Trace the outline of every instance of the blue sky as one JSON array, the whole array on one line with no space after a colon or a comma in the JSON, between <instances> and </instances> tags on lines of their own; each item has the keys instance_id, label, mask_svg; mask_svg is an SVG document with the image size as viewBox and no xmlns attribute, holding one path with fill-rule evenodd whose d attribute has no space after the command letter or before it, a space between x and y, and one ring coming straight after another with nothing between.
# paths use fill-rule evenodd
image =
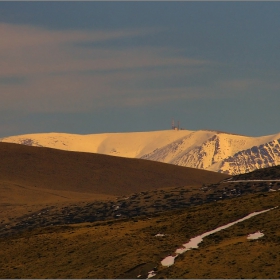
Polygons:
<instances>
[{"instance_id":1,"label":"blue sky","mask_svg":"<svg viewBox=\"0 0 280 280\"><path fill-rule=\"evenodd\" d=\"M280 75L280 2L89 2L31 2L0 2L0 99L0 137L20 134L45 132L90 133L144 131L170 129L172 120L179 120L182 127L189 130L211 129L252 136L260 136L279 132Z\"/></svg>"}]
</instances>

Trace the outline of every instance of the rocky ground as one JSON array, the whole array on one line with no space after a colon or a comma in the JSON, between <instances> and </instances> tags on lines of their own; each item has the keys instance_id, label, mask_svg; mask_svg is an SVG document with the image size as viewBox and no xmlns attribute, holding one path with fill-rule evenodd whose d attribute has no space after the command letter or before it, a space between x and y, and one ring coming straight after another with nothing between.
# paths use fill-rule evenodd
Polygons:
<instances>
[{"instance_id":1,"label":"rocky ground","mask_svg":"<svg viewBox=\"0 0 280 280\"><path fill-rule=\"evenodd\" d=\"M110 201L105 201L87 202L75 204L70 204L62 206L51 206L11 220L0 228L0 236L5 236L24 231L30 229L55 225L73 224L80 223L101 221L118 219L123 220L132 218L136 219L141 216L153 216L165 211L181 209L210 202L233 198L251 193L273 191L280 189L280 182L256 182L254 181L240 182L223 181L217 184L205 185L201 187L179 187L168 189L161 189L136 193L129 196L123 196Z\"/></svg>"}]
</instances>

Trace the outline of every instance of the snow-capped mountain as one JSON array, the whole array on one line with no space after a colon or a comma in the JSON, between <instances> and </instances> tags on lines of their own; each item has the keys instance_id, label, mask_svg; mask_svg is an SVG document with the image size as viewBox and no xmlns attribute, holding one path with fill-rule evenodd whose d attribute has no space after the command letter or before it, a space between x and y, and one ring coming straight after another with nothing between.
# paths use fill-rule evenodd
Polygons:
<instances>
[{"instance_id":1,"label":"snow-capped mountain","mask_svg":"<svg viewBox=\"0 0 280 280\"><path fill-rule=\"evenodd\" d=\"M234 175L252 171L256 169L272 166L280 164L280 134L258 137L250 137L214 131L165 130L167 131L136 132L126 133L109 133L84 135L57 133L45 133L14 136L3 138L0 141L35 146L40 146L72 151L91 152L124 157L139 158L163 162L177 165L197 168L226 173Z\"/></svg>"}]
</instances>

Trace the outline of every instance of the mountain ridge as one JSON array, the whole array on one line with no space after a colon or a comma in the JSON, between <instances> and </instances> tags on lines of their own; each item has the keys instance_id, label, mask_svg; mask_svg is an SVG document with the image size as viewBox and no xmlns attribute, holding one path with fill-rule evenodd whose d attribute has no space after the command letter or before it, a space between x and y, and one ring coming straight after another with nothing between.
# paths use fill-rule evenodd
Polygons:
<instances>
[{"instance_id":1,"label":"mountain ridge","mask_svg":"<svg viewBox=\"0 0 280 280\"><path fill-rule=\"evenodd\" d=\"M212 130L200 130L196 131L188 130L164 130L160 131L138 132L109 133L80 135L81 134L53 133L46 133L30 134L7 137L0 139L1 142L6 142L15 143L32 146L38 146L54 148L63 150L96 153L131 158L138 158L162 162L177 165L207 170L234 175L252 171L256 169L263 168L280 164L280 133L264 136L256 137L252 137Z\"/></svg>"}]
</instances>

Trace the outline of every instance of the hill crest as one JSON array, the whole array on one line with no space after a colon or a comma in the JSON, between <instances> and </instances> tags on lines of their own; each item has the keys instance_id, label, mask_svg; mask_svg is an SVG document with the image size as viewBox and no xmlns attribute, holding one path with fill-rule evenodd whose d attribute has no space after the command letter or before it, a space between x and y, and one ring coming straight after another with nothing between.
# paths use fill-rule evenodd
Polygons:
<instances>
[{"instance_id":1,"label":"hill crest","mask_svg":"<svg viewBox=\"0 0 280 280\"><path fill-rule=\"evenodd\" d=\"M78 192L103 194L112 195L125 195L136 192L160 188L187 185L201 185L209 181L216 182L226 177L225 175L207 171L139 159L132 159L91 153L77 152L72 152L55 149L40 147L31 147L22 145L7 143L0 143L0 162L1 182L8 182L24 186L29 186L63 191L64 190Z\"/></svg>"},{"instance_id":2,"label":"hill crest","mask_svg":"<svg viewBox=\"0 0 280 280\"><path fill-rule=\"evenodd\" d=\"M47 133L29 134L2 138L0 141L27 145L47 147L64 150L96 153L131 158L140 158L183 166L219 172L233 175L252 171L256 169L263 168L280 164L280 133L272 135L256 137L252 137L232 134L218 131L204 130L195 131L187 130L165 130L163 131L135 132L125 133L113 133L91 134L86 135L59 133Z\"/></svg>"}]
</instances>

